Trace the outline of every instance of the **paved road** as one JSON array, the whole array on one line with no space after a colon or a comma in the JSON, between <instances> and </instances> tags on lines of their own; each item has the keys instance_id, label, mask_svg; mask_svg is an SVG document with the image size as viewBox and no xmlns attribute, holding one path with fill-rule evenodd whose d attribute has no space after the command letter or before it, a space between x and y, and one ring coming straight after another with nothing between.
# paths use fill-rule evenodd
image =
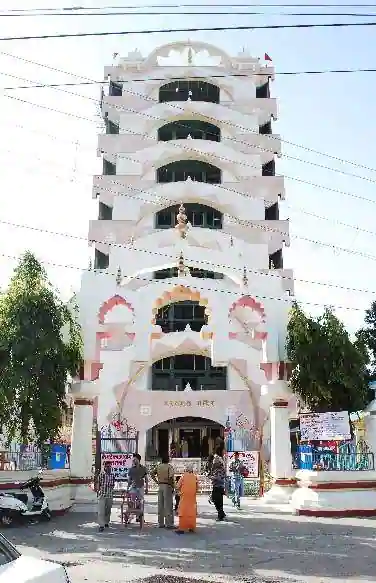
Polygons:
<instances>
[{"instance_id":1,"label":"paved road","mask_svg":"<svg viewBox=\"0 0 376 583\"><path fill-rule=\"evenodd\" d=\"M114 508L112 528L106 533L98 533L94 513L74 513L55 519L50 523L9 530L7 534L24 552L64 562L68 567L72 583L126 583L130 582L155 583L209 583L215 582L237 583L296 582L303 583L374 583L376 579L376 521L369 519L314 519L272 514L261 514L249 508L238 511L228 509L228 522L219 524L215 522L213 510L204 497L199 501L198 533L179 536L172 531L156 529L156 499L150 495L147 506L147 523L142 533L133 523L125 530L120 524L118 508Z\"/></svg>"}]
</instances>

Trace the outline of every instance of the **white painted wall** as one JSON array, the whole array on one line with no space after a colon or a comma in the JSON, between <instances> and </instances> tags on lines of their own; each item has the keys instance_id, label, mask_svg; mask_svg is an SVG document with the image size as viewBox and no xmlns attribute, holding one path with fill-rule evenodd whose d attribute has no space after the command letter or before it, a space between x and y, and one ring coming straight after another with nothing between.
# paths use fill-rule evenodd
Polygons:
<instances>
[{"instance_id":1,"label":"white painted wall","mask_svg":"<svg viewBox=\"0 0 376 583\"><path fill-rule=\"evenodd\" d=\"M252 397L248 405L251 409L260 405L261 386L268 383L259 363L283 360L288 313L291 303L283 270L269 271L268 255L289 241L289 226L287 221L264 221L264 209L284 195L283 177L262 177L262 164L280 150L280 136L259 136L257 127L276 115L276 99L255 99L256 85L264 83L274 70L261 66L258 60L248 56L228 57L219 49L204 46L213 60L222 60L220 65L169 66L165 60L170 50L170 44L143 60L137 53L104 71L115 81L126 81L139 75L140 79L180 77L184 78L207 77L220 86L220 104L192 102L158 103L158 91L163 82L153 80L125 83L122 97L105 97L102 110L120 125L120 135L100 135L97 149L116 164L117 176L94 177L93 195L113 207L113 221L91 221L89 238L98 249L109 254L109 269L103 272L86 271L83 275L79 301L84 337L86 363L102 363L99 379L91 381L99 396L99 416L102 424L116 407L120 396L145 404L150 396L162 416L163 402L172 395L150 394L150 365L158 358L188 351L211 355L214 363L228 366L228 392L220 397L227 406L239 401L239 393L249 392ZM178 286L187 288L207 305L211 317L203 334L189 332L161 335L153 323L155 309L165 301L179 301ZM183 242L174 229L155 231L154 216L160 209L182 202L197 202L211 206L224 213L224 225L221 231L192 228ZM155 184L156 169L172 161L192 158L206 161L222 169L222 185L209 185L190 181L168 184ZM223 141L183 140L157 143L157 128L176 119L203 119L220 126ZM182 250L186 265L224 272L224 280L204 280L192 278L152 280L152 271L176 264ZM103 323L99 322L100 309L116 295L124 305L111 308ZM255 304L244 308L235 303L245 296L253 298ZM270 404L264 397L263 408L265 415ZM240 70L249 77L238 77L232 73ZM121 271L121 282L115 281L119 267ZM247 273L247 286L243 280L244 268ZM177 43L174 50L181 50L181 43ZM217 78L219 72L230 76ZM247 411L252 419L255 411ZM265 332L267 337L256 336Z\"/></svg>"}]
</instances>

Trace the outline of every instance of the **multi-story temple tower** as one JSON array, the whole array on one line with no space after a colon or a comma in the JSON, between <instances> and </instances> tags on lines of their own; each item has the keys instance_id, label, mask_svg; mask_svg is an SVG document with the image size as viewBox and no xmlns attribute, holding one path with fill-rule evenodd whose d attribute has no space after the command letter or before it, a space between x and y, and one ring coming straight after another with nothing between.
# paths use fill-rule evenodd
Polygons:
<instances>
[{"instance_id":1,"label":"multi-story temple tower","mask_svg":"<svg viewBox=\"0 0 376 583\"><path fill-rule=\"evenodd\" d=\"M197 458L226 425L249 429L247 448L258 448L260 434L269 435L269 410L275 398L280 398L285 372L285 334L293 287L292 271L283 268L282 247L289 244L289 221L279 220L279 200L284 198L284 177L275 175L275 157L281 153L281 138L271 130L277 114L276 100L270 97L269 85L275 71L244 51L234 58L208 44L177 42L158 48L145 59L137 50L104 71L109 81L108 95L102 96L102 111L107 131L99 137L98 153L103 157L103 174L94 178L93 194L99 205L98 219L90 223L89 238L95 250L94 264L83 275L79 304L85 344L85 368L80 387L83 408L85 397L98 395L97 414L99 427L118 419L117 428L134 428L139 434L139 452L151 456L188 441L189 455Z\"/></svg>"}]
</instances>

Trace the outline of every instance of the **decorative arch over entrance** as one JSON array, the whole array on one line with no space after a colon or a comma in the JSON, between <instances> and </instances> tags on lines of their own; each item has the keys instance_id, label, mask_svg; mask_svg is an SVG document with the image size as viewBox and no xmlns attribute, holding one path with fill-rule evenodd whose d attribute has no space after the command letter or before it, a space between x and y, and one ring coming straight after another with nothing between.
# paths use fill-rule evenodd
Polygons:
<instances>
[{"instance_id":1,"label":"decorative arch over entrance","mask_svg":"<svg viewBox=\"0 0 376 583\"><path fill-rule=\"evenodd\" d=\"M164 307L167 305L179 302L188 301L197 302L200 306L204 306L206 309L206 315L210 318L211 311L209 307L208 308L209 302L207 298L201 296L200 291L182 285L178 285L166 291L158 298L154 302L152 310L153 317L152 320L152 324L155 324L155 318L159 309Z\"/></svg>"}]
</instances>

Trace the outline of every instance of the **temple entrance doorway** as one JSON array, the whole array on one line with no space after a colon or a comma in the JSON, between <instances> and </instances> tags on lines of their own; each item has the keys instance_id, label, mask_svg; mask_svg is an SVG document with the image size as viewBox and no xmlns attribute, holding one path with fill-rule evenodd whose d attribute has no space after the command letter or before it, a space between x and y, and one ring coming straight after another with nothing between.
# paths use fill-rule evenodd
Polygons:
<instances>
[{"instance_id":1,"label":"temple entrance doorway","mask_svg":"<svg viewBox=\"0 0 376 583\"><path fill-rule=\"evenodd\" d=\"M214 421L205 418L191 417L182 417L179 418L167 420L151 428L147 433L147 440L146 459L150 461L160 458L163 455L168 454L170 458L191 459L207 459L210 454L214 452L217 438L224 438L224 427Z\"/></svg>"}]
</instances>

